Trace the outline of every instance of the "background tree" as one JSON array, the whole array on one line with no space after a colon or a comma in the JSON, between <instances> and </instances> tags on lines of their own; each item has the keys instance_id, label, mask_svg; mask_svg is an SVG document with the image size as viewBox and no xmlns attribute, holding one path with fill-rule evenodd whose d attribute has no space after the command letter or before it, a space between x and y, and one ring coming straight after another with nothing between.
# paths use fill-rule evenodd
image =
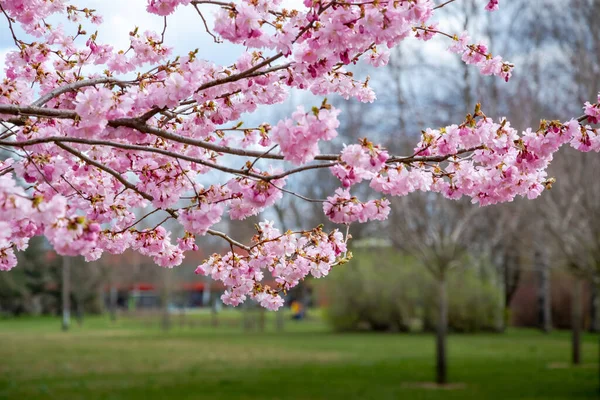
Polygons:
<instances>
[{"instance_id":1,"label":"background tree","mask_svg":"<svg viewBox=\"0 0 600 400\"><path fill-rule=\"evenodd\" d=\"M596 282L600 273L598 268L600 257L600 208L597 199L600 194L600 185L596 184L596 176L600 166L595 159L587 157L577 158L570 154L562 154L556 165L559 179L563 176L564 185L554 190L545 197L543 204L544 217L545 224L555 241L556 254L573 275L574 279L571 301L572 307L572 331L573 335L572 356L573 363L580 364L580 339L583 321L582 310L582 291L584 282ZM571 177L565 180L567 172Z\"/></svg>"},{"instance_id":2,"label":"background tree","mask_svg":"<svg viewBox=\"0 0 600 400\"><path fill-rule=\"evenodd\" d=\"M431 274L437 282L437 299L438 305L436 331L436 383L441 384L447 383L447 341L448 319L448 298L447 283L449 271L464 261L467 255L467 247L470 223L478 210L463 202L440 202L433 196L426 194L402 198L393 204L394 212L390 220L390 238L394 245L417 258Z\"/></svg>"}]
</instances>

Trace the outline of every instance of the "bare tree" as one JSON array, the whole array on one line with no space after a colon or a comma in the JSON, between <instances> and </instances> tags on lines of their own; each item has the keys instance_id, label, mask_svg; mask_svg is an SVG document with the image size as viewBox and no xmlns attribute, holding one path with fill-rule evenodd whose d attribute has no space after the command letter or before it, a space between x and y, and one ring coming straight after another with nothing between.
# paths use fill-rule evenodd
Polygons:
<instances>
[{"instance_id":1,"label":"bare tree","mask_svg":"<svg viewBox=\"0 0 600 400\"><path fill-rule=\"evenodd\" d=\"M467 249L465 244L470 231L470 222L479 209L461 201L457 202L440 201L438 197L427 194L413 195L396 199L392 203L393 212L389 225L390 238L395 246L411 254L418 259L421 263L431 274L437 283L438 310L436 332L436 382L440 384L447 384L447 350L448 308L447 277L450 271L462 261L466 255Z\"/></svg>"},{"instance_id":2,"label":"bare tree","mask_svg":"<svg viewBox=\"0 0 600 400\"><path fill-rule=\"evenodd\" d=\"M600 270L600 204L597 200L600 195L600 182L595 178L600 171L600 162L593 157L575 157L572 152L562 152L555 162L554 170L561 184L545 196L542 210L544 214L545 225L554 238L556 244L554 248L564 265L568 267L575 279L571 298L572 308L572 359L574 364L578 364L581 358L580 353L580 338L583 320L582 311L582 289L584 281L597 282Z\"/></svg>"},{"instance_id":3,"label":"bare tree","mask_svg":"<svg viewBox=\"0 0 600 400\"><path fill-rule=\"evenodd\" d=\"M538 319L540 327L544 332L549 333L552 329L551 296L551 292L550 287L551 283L550 264L548 258L549 257L547 248L544 245L536 244L534 252L534 262L538 276Z\"/></svg>"},{"instance_id":4,"label":"bare tree","mask_svg":"<svg viewBox=\"0 0 600 400\"><path fill-rule=\"evenodd\" d=\"M502 289L502 318L498 325L499 330L503 330L510 324L511 303L521 280L523 265L522 255L528 248L522 239L527 233L527 227L530 221L528 217L527 209L523 207L523 201L499 206L484 208L476 220L472 222L471 227L474 233L470 237L470 246L471 250L485 259L495 267Z\"/></svg>"}]
</instances>

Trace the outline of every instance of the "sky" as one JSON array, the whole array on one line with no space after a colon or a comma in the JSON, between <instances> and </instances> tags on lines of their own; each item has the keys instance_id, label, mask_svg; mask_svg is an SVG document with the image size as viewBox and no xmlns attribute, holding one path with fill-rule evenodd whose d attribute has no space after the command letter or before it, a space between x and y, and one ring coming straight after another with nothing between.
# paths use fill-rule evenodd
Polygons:
<instances>
[{"instance_id":1,"label":"sky","mask_svg":"<svg viewBox=\"0 0 600 400\"><path fill-rule=\"evenodd\" d=\"M129 43L128 34L136 25L142 32L146 30L161 32L163 28L163 18L146 12L147 0L88 0L77 3L85 4L89 3L91 8L96 9L104 18L104 23L101 27L100 40L111 44L117 48L127 48ZM168 17L168 26L165 39L167 45L173 47L175 54L186 54L191 50L198 48L201 54L210 54L210 59L219 64L229 64L234 61L236 55L239 51L239 47L229 44L215 44L212 38L205 32L200 19L196 12L190 6L178 8L175 13ZM217 10L216 6L203 6L204 13L209 22L209 26L212 26L212 13Z\"/></svg>"},{"instance_id":2,"label":"sky","mask_svg":"<svg viewBox=\"0 0 600 400\"><path fill-rule=\"evenodd\" d=\"M77 6L95 9L104 19L104 23L98 27L99 35L97 41L112 44L115 48L126 50L129 44L129 33L137 26L142 32L148 30L161 32L163 28L163 18L146 12L147 0L79 0L74 2ZM200 18L191 7L180 7L173 15L169 16L168 25L165 41L168 46L173 47L175 54L186 54L191 50L198 48L201 54L209 54L211 60L219 64L229 64L234 61L240 50L238 46L227 44L215 44L210 36L205 33ZM12 49L14 45L8 31L6 22L3 18L0 24L2 31L0 35L0 61L3 66L6 53ZM215 6L205 6L205 15L211 24L213 10L217 11ZM52 18L49 22L54 25L65 24L65 15ZM87 24L89 28L93 29L91 24Z\"/></svg>"}]
</instances>

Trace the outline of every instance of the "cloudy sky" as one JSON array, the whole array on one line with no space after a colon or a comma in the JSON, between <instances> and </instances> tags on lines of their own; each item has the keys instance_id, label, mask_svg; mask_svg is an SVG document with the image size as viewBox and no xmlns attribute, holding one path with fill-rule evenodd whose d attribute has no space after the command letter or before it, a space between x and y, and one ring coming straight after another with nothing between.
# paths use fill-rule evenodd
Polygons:
<instances>
[{"instance_id":1,"label":"cloudy sky","mask_svg":"<svg viewBox=\"0 0 600 400\"><path fill-rule=\"evenodd\" d=\"M140 31L149 30L159 32L163 30L163 21L162 17L150 14L145 11L147 0L87 0L80 3L89 3L91 8L96 9L105 19L100 31L102 40L118 48L126 48L129 43L128 34L135 26L140 27ZM201 20L192 7L180 7L174 14L168 17L168 27L165 40L168 46L173 47L176 54L185 54L193 49L198 48L201 54L211 55L206 57L220 64L228 64L235 60L235 54L240 50L231 45L215 44L210 36L205 33ZM205 15L209 20L209 26L212 26L212 13L217 10L216 6L207 5L202 7Z\"/></svg>"},{"instance_id":2,"label":"cloudy sky","mask_svg":"<svg viewBox=\"0 0 600 400\"><path fill-rule=\"evenodd\" d=\"M104 22L99 28L98 42L108 43L119 49L126 49L129 44L129 32L137 26L142 32L146 30L161 32L163 27L163 21L162 17L150 14L145 11L147 0L81 0L74 2L78 6L96 9L98 13L104 17ZM210 36L205 33L200 19L194 10L189 7L182 7L169 17L166 38L167 45L173 47L176 54L185 54L191 50L198 48L201 54L206 54L205 58L220 64L228 64L235 60L236 53L239 53L239 49L232 45L216 45ZM0 36L0 60L3 64L6 53L11 50L14 45L8 31L6 22L3 18L0 24L3 33ZM215 6L205 6L205 15L210 22ZM49 22L54 25L67 22L64 17L53 17ZM90 30L96 28L89 25Z\"/></svg>"}]
</instances>

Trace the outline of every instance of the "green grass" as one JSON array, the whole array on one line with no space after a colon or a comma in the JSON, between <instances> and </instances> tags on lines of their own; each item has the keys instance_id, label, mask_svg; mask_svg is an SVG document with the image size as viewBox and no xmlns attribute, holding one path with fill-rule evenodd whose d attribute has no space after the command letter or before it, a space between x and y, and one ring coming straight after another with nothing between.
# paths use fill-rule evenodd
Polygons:
<instances>
[{"instance_id":1,"label":"green grass","mask_svg":"<svg viewBox=\"0 0 600 400\"><path fill-rule=\"evenodd\" d=\"M107 317L87 318L82 327L74 326L70 332L61 332L59 318L29 318L0 321L0 399L281 399L523 399L598 399L598 337L584 336L582 367L569 366L570 348L568 331L545 335L532 330L513 330L505 334L453 335L449 338L449 375L451 382L462 383L451 390L423 387L417 384L433 379L433 337L429 335L385 334L332 334L318 319L302 322L286 321L285 333L275 333L273 314L268 315L266 332L242 332L237 313L227 312L221 315L219 328L211 328L209 315L186 316L185 321L174 315L172 329L168 332L160 331L158 319L120 319L113 324Z\"/></svg>"}]
</instances>

